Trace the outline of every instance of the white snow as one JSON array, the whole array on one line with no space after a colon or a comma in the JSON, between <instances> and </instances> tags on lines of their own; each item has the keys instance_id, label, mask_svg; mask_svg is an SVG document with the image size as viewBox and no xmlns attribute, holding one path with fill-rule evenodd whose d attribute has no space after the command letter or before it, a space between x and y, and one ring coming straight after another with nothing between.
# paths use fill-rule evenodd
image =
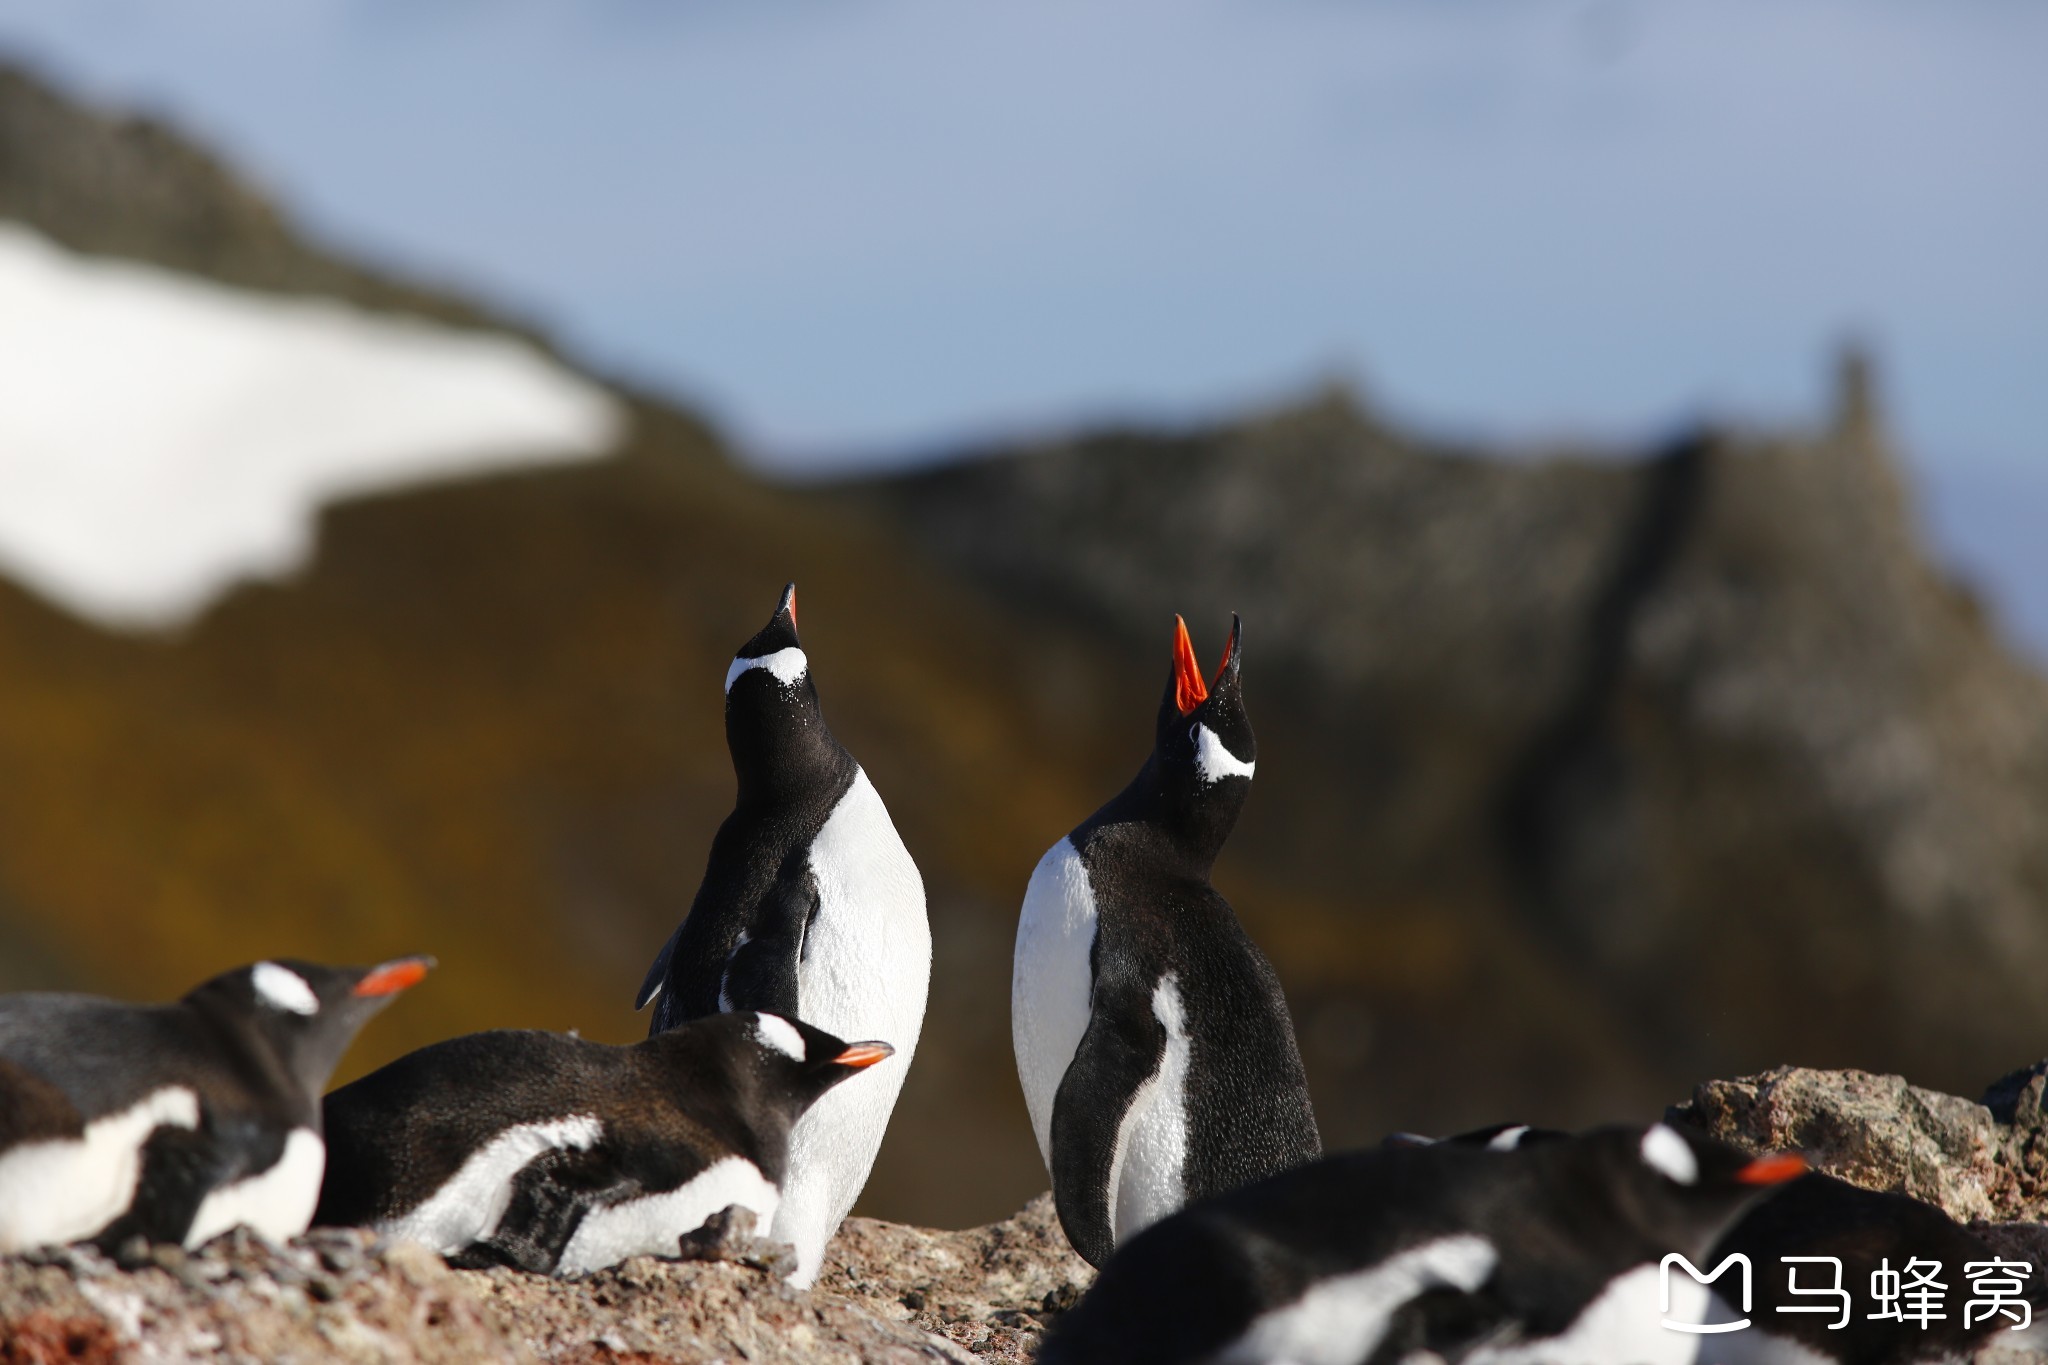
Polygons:
<instances>
[{"instance_id":1,"label":"white snow","mask_svg":"<svg viewBox=\"0 0 2048 1365\"><path fill-rule=\"evenodd\" d=\"M0 571L81 615L118 628L167 628L189 620L240 579L284 576L309 559L318 505L334 497L504 468L594 457L611 448L621 424L620 408L605 392L515 338L364 310L337 302L232 288L152 266L73 254L19 224L0 221Z\"/></svg>"}]
</instances>

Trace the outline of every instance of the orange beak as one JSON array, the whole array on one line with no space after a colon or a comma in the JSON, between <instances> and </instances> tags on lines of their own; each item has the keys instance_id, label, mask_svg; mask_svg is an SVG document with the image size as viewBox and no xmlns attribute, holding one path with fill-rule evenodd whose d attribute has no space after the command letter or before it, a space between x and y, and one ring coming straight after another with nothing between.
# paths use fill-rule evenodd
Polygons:
<instances>
[{"instance_id":1,"label":"orange beak","mask_svg":"<svg viewBox=\"0 0 2048 1365\"><path fill-rule=\"evenodd\" d=\"M1753 1159L1736 1173L1736 1179L1743 1184L1766 1186L1782 1183L1806 1174L1810 1169L1809 1162L1795 1153Z\"/></svg>"},{"instance_id":2,"label":"orange beak","mask_svg":"<svg viewBox=\"0 0 2048 1365\"><path fill-rule=\"evenodd\" d=\"M1175 686L1175 703L1182 715L1189 715L1208 697L1208 689L1203 680L1183 618L1176 614L1176 632L1174 646Z\"/></svg>"},{"instance_id":3,"label":"orange beak","mask_svg":"<svg viewBox=\"0 0 2048 1365\"><path fill-rule=\"evenodd\" d=\"M411 957L396 960L380 965L357 982L352 993L359 997L378 997L392 995L419 983L435 964L431 957Z\"/></svg>"},{"instance_id":4,"label":"orange beak","mask_svg":"<svg viewBox=\"0 0 2048 1365\"><path fill-rule=\"evenodd\" d=\"M874 1041L851 1044L833 1060L836 1065L858 1070L871 1066L893 1055L894 1049L890 1044Z\"/></svg>"},{"instance_id":5,"label":"orange beak","mask_svg":"<svg viewBox=\"0 0 2048 1365\"><path fill-rule=\"evenodd\" d=\"M790 589L788 610L790 621L793 628L797 626L797 596L795 586L792 582Z\"/></svg>"}]
</instances>

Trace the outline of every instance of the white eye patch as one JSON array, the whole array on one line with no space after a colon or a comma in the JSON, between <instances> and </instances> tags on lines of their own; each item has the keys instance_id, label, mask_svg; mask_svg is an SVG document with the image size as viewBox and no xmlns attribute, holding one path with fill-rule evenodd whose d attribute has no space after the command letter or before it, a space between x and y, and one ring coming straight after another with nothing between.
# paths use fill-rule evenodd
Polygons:
<instances>
[{"instance_id":1,"label":"white eye patch","mask_svg":"<svg viewBox=\"0 0 2048 1365\"><path fill-rule=\"evenodd\" d=\"M808 671L807 656L801 648L787 647L767 655L754 658L735 658L730 665L725 681L725 690L728 694L735 681L743 674L754 669L763 669L773 676L785 687L793 687Z\"/></svg>"},{"instance_id":2,"label":"white eye patch","mask_svg":"<svg viewBox=\"0 0 2048 1365\"><path fill-rule=\"evenodd\" d=\"M319 1009L318 997L306 981L296 973L275 963L265 961L257 964L251 970L252 984L260 1000L273 1008L308 1016L316 1014Z\"/></svg>"},{"instance_id":3,"label":"white eye patch","mask_svg":"<svg viewBox=\"0 0 2048 1365\"><path fill-rule=\"evenodd\" d=\"M1205 725L1198 723L1191 727L1191 737L1195 743L1197 772L1204 785L1212 784L1230 775L1252 779L1256 763L1241 760L1231 753L1218 736Z\"/></svg>"},{"instance_id":4,"label":"white eye patch","mask_svg":"<svg viewBox=\"0 0 2048 1365\"><path fill-rule=\"evenodd\" d=\"M1487 1149L1494 1151L1511 1151L1519 1149L1521 1138L1529 1132L1529 1125L1518 1125L1506 1129L1495 1135L1487 1144Z\"/></svg>"},{"instance_id":5,"label":"white eye patch","mask_svg":"<svg viewBox=\"0 0 2048 1365\"><path fill-rule=\"evenodd\" d=\"M757 1033L763 1045L781 1053L793 1060L802 1061L806 1059L806 1049L801 1035L789 1022L775 1015L760 1014L757 1021Z\"/></svg>"},{"instance_id":6,"label":"white eye patch","mask_svg":"<svg viewBox=\"0 0 2048 1365\"><path fill-rule=\"evenodd\" d=\"M1661 1123L1648 1128L1641 1142L1641 1157L1646 1164L1675 1182L1684 1185L1696 1184L1699 1174L1697 1158L1689 1145L1676 1131Z\"/></svg>"}]
</instances>

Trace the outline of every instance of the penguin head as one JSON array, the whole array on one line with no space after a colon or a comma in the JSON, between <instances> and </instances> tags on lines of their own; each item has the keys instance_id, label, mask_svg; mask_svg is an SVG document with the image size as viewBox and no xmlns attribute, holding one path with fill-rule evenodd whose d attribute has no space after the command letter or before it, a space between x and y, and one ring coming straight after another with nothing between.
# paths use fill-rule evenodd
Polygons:
<instances>
[{"instance_id":1,"label":"penguin head","mask_svg":"<svg viewBox=\"0 0 2048 1365\"><path fill-rule=\"evenodd\" d=\"M893 1055L895 1049L888 1043L873 1040L849 1043L832 1034L800 1021L765 1012L748 1015L759 1051L761 1072L771 1090L789 1092L799 1105L798 1114L828 1090Z\"/></svg>"},{"instance_id":2,"label":"penguin head","mask_svg":"<svg viewBox=\"0 0 2048 1365\"><path fill-rule=\"evenodd\" d=\"M1214 683L1205 683L1184 620L1176 615L1171 666L1158 715L1153 760L1157 789L1168 823L1194 850L1212 861L1230 832L1248 794L1256 763L1256 744L1244 704L1241 683L1241 622L1235 614Z\"/></svg>"},{"instance_id":3,"label":"penguin head","mask_svg":"<svg viewBox=\"0 0 2048 1365\"><path fill-rule=\"evenodd\" d=\"M1577 1140L1617 1186L1617 1203L1630 1222L1655 1244L1696 1257L1704 1254L1753 1205L1810 1169L1802 1156L1788 1154L1754 1157L1729 1144L1662 1122L1646 1127L1598 1129Z\"/></svg>"},{"instance_id":4,"label":"penguin head","mask_svg":"<svg viewBox=\"0 0 2048 1365\"><path fill-rule=\"evenodd\" d=\"M777 1168L790 1129L808 1108L828 1090L893 1055L893 1046L877 1041L849 1043L819 1028L769 1012L738 1011L700 1017L646 1039L641 1045L663 1055L692 1086L708 1086L761 1147L760 1157Z\"/></svg>"},{"instance_id":5,"label":"penguin head","mask_svg":"<svg viewBox=\"0 0 2048 1365\"><path fill-rule=\"evenodd\" d=\"M844 753L825 725L805 653L798 639L796 584L787 584L768 623L738 650L725 678L725 718L727 739L743 801L755 796L772 798L796 791L835 769Z\"/></svg>"},{"instance_id":6,"label":"penguin head","mask_svg":"<svg viewBox=\"0 0 2048 1365\"><path fill-rule=\"evenodd\" d=\"M317 1113L317 1099L359 1029L401 992L422 980L434 964L430 957L404 957L368 967L319 965L294 959L267 960L219 974L188 993L185 1003L251 1042L256 1051L273 1062Z\"/></svg>"}]
</instances>

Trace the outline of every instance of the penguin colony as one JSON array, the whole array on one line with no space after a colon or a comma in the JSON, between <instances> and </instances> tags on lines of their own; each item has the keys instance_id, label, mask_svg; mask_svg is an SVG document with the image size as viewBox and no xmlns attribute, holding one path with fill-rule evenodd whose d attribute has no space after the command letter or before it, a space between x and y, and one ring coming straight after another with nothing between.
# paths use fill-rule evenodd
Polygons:
<instances>
[{"instance_id":1,"label":"penguin colony","mask_svg":"<svg viewBox=\"0 0 2048 1365\"><path fill-rule=\"evenodd\" d=\"M873 784L825 724L790 585L725 674L725 729L738 789L689 912L657 953L634 1004L653 1007L648 1038L623 1048L545 1032L500 1030L437 1042L320 1098L357 1030L433 965L415 956L359 969L271 959L222 973L171 1004L137 1006L59 993L0 996L0 1253L68 1242L200 1244L240 1224L280 1241L319 1223L369 1226L428 1245L457 1263L576 1274L642 1254L663 1254L728 1208L744 1208L795 1252L790 1280L806 1287L868 1177L922 1032L932 954L922 881ZM1737 1311L1697 1280L1659 1275L1665 1258L1840 1256L1853 1275L1916 1255L1989 1260L1985 1243L1930 1206L1808 1174L1798 1156L1756 1157L1663 1123L1568 1134L1505 1124L1441 1141L1398 1133L1378 1149L1324 1156L1283 990L1209 875L1248 797L1258 755L1244 699L1242 625L1234 618L1216 675L1207 681L1179 617L1149 755L1131 783L1049 849L1030 876L1018 920L1010 1001L1017 1073L1066 1236L1101 1276L1044 1342L1047 1365L1233 1362L1303 1365L1896 1361L1963 1355L2009 1324L2000 1318L1910 1336L1884 1322L1835 1333L1808 1316L1778 1317L1769 1279L1753 1330L1688 1334L1663 1324L1730 1325Z\"/></svg>"}]
</instances>

